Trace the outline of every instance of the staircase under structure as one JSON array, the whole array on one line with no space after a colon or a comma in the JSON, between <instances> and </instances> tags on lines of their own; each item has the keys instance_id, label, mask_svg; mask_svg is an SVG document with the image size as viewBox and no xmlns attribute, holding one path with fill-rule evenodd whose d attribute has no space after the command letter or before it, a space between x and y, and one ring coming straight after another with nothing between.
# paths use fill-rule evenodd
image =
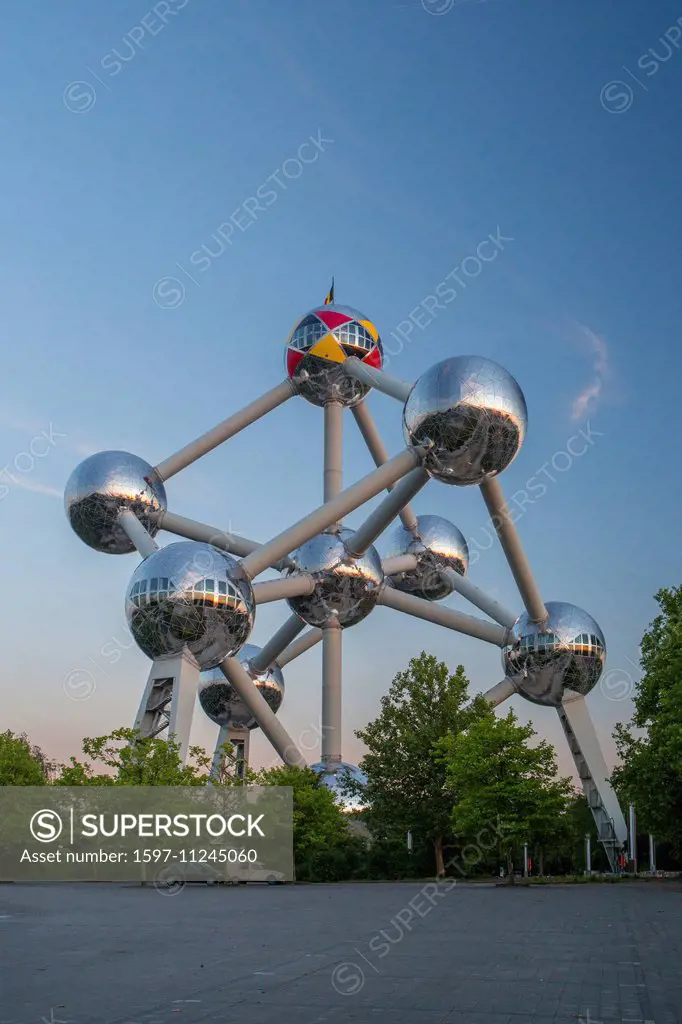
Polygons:
<instances>
[{"instance_id":1,"label":"staircase under structure","mask_svg":"<svg viewBox=\"0 0 682 1024\"><path fill-rule=\"evenodd\" d=\"M596 825L598 837L605 850L612 872L616 873L618 866L618 857L627 840L628 835L626 822L614 790L609 781L608 771L584 697L574 694L565 696L563 704L556 709L566 737Z\"/></svg>"}]
</instances>

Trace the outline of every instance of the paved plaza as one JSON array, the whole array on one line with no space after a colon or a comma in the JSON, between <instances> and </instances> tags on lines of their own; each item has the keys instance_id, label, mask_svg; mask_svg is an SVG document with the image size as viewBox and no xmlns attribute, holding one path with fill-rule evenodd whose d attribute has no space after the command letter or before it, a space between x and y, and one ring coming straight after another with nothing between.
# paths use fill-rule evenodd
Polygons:
<instances>
[{"instance_id":1,"label":"paved plaza","mask_svg":"<svg viewBox=\"0 0 682 1024\"><path fill-rule=\"evenodd\" d=\"M682 1022L682 890L664 882L501 889L493 885L441 887L391 883L295 886L188 887L175 893L110 885L0 885L0 1024L232 1024L339 1024L343 1021L395 1024L609 1024L613 1022L671 1024Z\"/></svg>"}]
</instances>

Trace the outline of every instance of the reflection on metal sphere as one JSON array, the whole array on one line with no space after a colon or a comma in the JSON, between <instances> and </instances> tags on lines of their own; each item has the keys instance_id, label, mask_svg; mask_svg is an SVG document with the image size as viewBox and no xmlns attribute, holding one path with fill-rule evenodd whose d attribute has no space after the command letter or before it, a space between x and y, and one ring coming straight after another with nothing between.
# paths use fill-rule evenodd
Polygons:
<instances>
[{"instance_id":1,"label":"reflection on metal sphere","mask_svg":"<svg viewBox=\"0 0 682 1024\"><path fill-rule=\"evenodd\" d=\"M126 600L126 615L133 637L140 648L150 659L178 654L186 647L202 669L215 667L227 656L235 655L249 637L254 621L255 601L250 581L237 561L226 553L206 543L183 541L159 549L140 563L129 584Z\"/></svg>"},{"instance_id":2,"label":"reflection on metal sphere","mask_svg":"<svg viewBox=\"0 0 682 1024\"><path fill-rule=\"evenodd\" d=\"M390 577L390 585L397 589L431 601L441 600L453 592L452 584L440 574L439 570L444 568L451 569L464 577L468 567L469 553L465 538L456 526L444 518L436 515L422 515L417 518L419 539L401 525L395 528L388 540L385 558L408 554L415 554L418 566L413 570L402 572Z\"/></svg>"},{"instance_id":3,"label":"reflection on metal sphere","mask_svg":"<svg viewBox=\"0 0 682 1024\"><path fill-rule=\"evenodd\" d=\"M557 707L561 704L565 689L584 696L591 691L601 677L606 657L605 638L596 621L585 611L573 605L560 602L549 602L545 605L550 616L545 624L536 624L530 621L527 612L521 615L512 628L512 641L503 651L503 664L505 672L515 683L520 693L534 704Z\"/></svg>"},{"instance_id":4,"label":"reflection on metal sphere","mask_svg":"<svg viewBox=\"0 0 682 1024\"><path fill-rule=\"evenodd\" d=\"M137 456L121 451L104 451L88 457L71 474L65 488L65 510L71 526L81 540L97 551L114 554L133 553L135 547L117 521L120 512L126 508L135 514L153 537L159 528L149 518L149 513L165 510L167 506L165 488L159 480L150 483L153 467Z\"/></svg>"},{"instance_id":5,"label":"reflection on metal sphere","mask_svg":"<svg viewBox=\"0 0 682 1024\"><path fill-rule=\"evenodd\" d=\"M256 729L258 724L218 666L201 674L198 693L201 706L206 715L215 723L221 726L230 725L239 728ZM236 655L275 714L280 709L284 694L284 679L281 668L275 662L263 672L253 671L249 662L260 653L261 648L247 643Z\"/></svg>"},{"instance_id":6,"label":"reflection on metal sphere","mask_svg":"<svg viewBox=\"0 0 682 1024\"><path fill-rule=\"evenodd\" d=\"M297 323L287 341L286 360L287 373L296 385L298 393L314 405L322 406L333 400L347 407L357 404L370 390L364 385L345 374L342 364L349 355L356 357L369 366L378 369L382 366L383 350L378 331L372 322L360 312L348 306L332 304L313 309Z\"/></svg>"},{"instance_id":7,"label":"reflection on metal sphere","mask_svg":"<svg viewBox=\"0 0 682 1024\"><path fill-rule=\"evenodd\" d=\"M315 582L315 588L312 594L288 599L289 607L310 626L322 626L335 617L342 628L355 625L367 616L376 605L384 578L379 555L374 547L370 547L362 557L353 560L349 557L344 546L344 539L351 537L353 531L343 528L336 533L321 533L292 553L290 557L297 567L287 573L294 576L299 572L312 576Z\"/></svg>"},{"instance_id":8,"label":"reflection on metal sphere","mask_svg":"<svg viewBox=\"0 0 682 1024\"><path fill-rule=\"evenodd\" d=\"M368 781L364 773L356 766L346 762L328 763L319 762L311 765L311 770L320 776L320 782L333 793L336 802L344 812L358 811L363 809L368 805L360 794L346 794L344 783L347 778L364 787Z\"/></svg>"},{"instance_id":9,"label":"reflection on metal sphere","mask_svg":"<svg viewBox=\"0 0 682 1024\"><path fill-rule=\"evenodd\" d=\"M502 367L487 359L474 356L460 356L445 360L432 367L416 381L405 404L403 416L404 435L408 444L430 447L424 465L434 478L446 483L460 485L478 484L487 476L500 474L518 454L526 432L527 412L524 396L514 378Z\"/></svg>"}]
</instances>

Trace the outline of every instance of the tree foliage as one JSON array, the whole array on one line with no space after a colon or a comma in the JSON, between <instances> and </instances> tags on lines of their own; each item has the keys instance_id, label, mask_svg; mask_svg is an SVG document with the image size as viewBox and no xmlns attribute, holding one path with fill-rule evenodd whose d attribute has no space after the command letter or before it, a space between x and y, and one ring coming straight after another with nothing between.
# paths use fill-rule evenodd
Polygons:
<instances>
[{"instance_id":1,"label":"tree foliage","mask_svg":"<svg viewBox=\"0 0 682 1024\"><path fill-rule=\"evenodd\" d=\"M0 785L27 786L37 786L47 784L49 777L50 765L41 749L31 744L26 735L17 735L8 730L0 734Z\"/></svg>"},{"instance_id":2,"label":"tree foliage","mask_svg":"<svg viewBox=\"0 0 682 1024\"><path fill-rule=\"evenodd\" d=\"M257 785L291 787L293 792L294 859L297 866L297 875L306 862L345 844L349 839L348 823L329 789L320 783L318 776L309 768L302 769L286 766L278 766L253 773L253 782Z\"/></svg>"},{"instance_id":3,"label":"tree foliage","mask_svg":"<svg viewBox=\"0 0 682 1024\"><path fill-rule=\"evenodd\" d=\"M437 875L444 873L443 849L451 832L452 795L448 787L446 766L435 754L438 744L446 737L453 738L479 716L481 705L478 701L466 708L468 681L461 664L453 673L432 655L423 652L410 661L407 669L396 674L388 693L382 698L379 716L356 734L369 748L360 765L369 780L364 794L370 806L365 819L378 838L403 839L408 831L434 844Z\"/></svg>"},{"instance_id":4,"label":"tree foliage","mask_svg":"<svg viewBox=\"0 0 682 1024\"><path fill-rule=\"evenodd\" d=\"M140 737L133 729L120 728L107 735L83 739L82 745L83 755L90 761L82 761L72 756L68 765L62 765L56 784L64 786L87 785L154 786L190 786L207 784L211 758L201 747L191 747L189 753L191 761L183 766L180 756L179 745L173 741L156 737Z\"/></svg>"},{"instance_id":5,"label":"tree foliage","mask_svg":"<svg viewBox=\"0 0 682 1024\"><path fill-rule=\"evenodd\" d=\"M622 764L614 771L613 782L622 797L635 803L639 826L670 845L676 857L682 857L682 587L659 590L655 597L661 610L642 637L640 662L643 672L634 695L635 712L631 723L616 726L615 739Z\"/></svg>"},{"instance_id":6,"label":"tree foliage","mask_svg":"<svg viewBox=\"0 0 682 1024\"><path fill-rule=\"evenodd\" d=\"M451 801L451 828L455 834L474 846L478 845L485 849L495 848L500 856L506 859L509 876L513 879L513 850L524 843L545 842L561 832L567 799L571 789L570 781L558 777L555 750L545 740L532 747L527 742L536 735L531 725L520 725L512 709L504 718L497 718L491 707L480 710L478 719L462 734L447 736L440 741L439 747L449 789L455 798Z\"/></svg>"}]
</instances>

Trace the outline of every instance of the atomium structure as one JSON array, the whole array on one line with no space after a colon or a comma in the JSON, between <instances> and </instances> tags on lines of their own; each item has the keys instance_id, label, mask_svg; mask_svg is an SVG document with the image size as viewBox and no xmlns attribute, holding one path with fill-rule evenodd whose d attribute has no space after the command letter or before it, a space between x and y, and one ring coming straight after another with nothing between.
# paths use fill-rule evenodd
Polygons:
<instances>
[{"instance_id":1,"label":"atomium structure","mask_svg":"<svg viewBox=\"0 0 682 1024\"><path fill-rule=\"evenodd\" d=\"M362 781L362 774L342 758L342 635L381 605L475 638L500 648L504 677L484 695L495 706L514 694L557 711L603 843L613 866L628 833L585 702L603 672L606 655L605 639L594 618L570 603L543 601L503 495L499 477L520 452L527 428L526 402L518 383L504 368L480 356L456 355L437 363L411 384L383 371L383 348L377 328L364 314L330 300L300 318L285 344L286 380L156 466L128 453L113 450L93 455L76 468L66 486L65 507L73 531L94 550L110 554L138 552L142 559L133 573L126 593L126 613L133 639L153 663L134 724L143 735L172 734L185 757L197 693L204 713L220 728L213 771L218 772L225 739L236 741L248 763L248 735L259 726L284 763L304 767L306 759L277 716L284 694L283 668L320 641L322 645L321 744L320 761L312 766L334 795L342 794L344 777ZM294 396L321 408L324 421L323 501L317 509L263 544L169 512L165 485L182 470ZM468 546L457 526L440 516L414 513L410 502L430 483L479 489L517 586L523 608L509 612L468 579ZM405 447L392 458L388 455L366 402L372 389L400 402ZM349 411L377 468L345 489L342 483L343 422ZM259 604L285 600L291 613L262 649L248 643ZM387 491L357 530L345 528L342 518ZM470 616L441 603L454 592L486 616ZM164 531L182 538L159 548L155 538ZM375 545L389 527L380 556ZM258 580L269 569L279 574L274 579Z\"/></svg>"}]
</instances>

